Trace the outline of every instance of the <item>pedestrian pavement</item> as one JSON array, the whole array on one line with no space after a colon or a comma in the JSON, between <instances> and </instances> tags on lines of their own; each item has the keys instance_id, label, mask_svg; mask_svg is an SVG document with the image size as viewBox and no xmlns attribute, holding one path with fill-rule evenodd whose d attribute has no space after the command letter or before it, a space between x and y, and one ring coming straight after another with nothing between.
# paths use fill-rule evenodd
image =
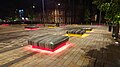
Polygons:
<instances>
[{"instance_id":1,"label":"pedestrian pavement","mask_svg":"<svg viewBox=\"0 0 120 67\"><path fill-rule=\"evenodd\" d=\"M0 67L120 67L120 45L118 44L114 44L114 41L112 37L110 32L108 32L107 26L83 25L75 25L74 27L93 27L93 28L92 32L90 32L84 33L89 36L81 37L74 36L70 37L69 42L69 43L73 45L69 47L63 51L59 53L54 53L50 54L41 52L35 52L32 50L28 49L29 46L31 46L27 44L27 40L38 36L41 34L48 34L61 35L59 36L65 35L65 31L66 33L67 29L58 28L50 29L47 28L35 31L20 32L16 33L8 34L7 35L13 35L17 37L18 38L13 38L11 37L7 39L9 40L0 41ZM67 26L69 27L73 27L74 26L72 25ZM6 35L0 36L4 38ZM20 37L18 37L18 35L23 35Z\"/></svg>"}]
</instances>

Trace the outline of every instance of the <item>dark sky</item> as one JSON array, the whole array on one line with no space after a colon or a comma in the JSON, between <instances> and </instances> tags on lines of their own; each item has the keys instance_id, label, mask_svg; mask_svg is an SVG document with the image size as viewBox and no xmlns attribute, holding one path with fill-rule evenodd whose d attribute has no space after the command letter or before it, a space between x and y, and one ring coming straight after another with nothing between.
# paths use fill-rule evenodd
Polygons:
<instances>
[{"instance_id":1,"label":"dark sky","mask_svg":"<svg viewBox=\"0 0 120 67\"><path fill-rule=\"evenodd\" d=\"M36 6L36 11L39 11L42 10L42 4L41 4L41 0L2 0L0 1L0 17L7 16L10 14L10 12L15 12L16 9L25 9L26 10L28 9L28 10L32 8L32 5L35 5ZM61 0L45 0L48 3L48 2L51 2L52 3L52 1L61 1ZM86 0L85 1L87 1L87 2L91 0L88 0L88 1ZM51 6L51 5L48 5L48 6ZM72 1L72 0L71 0ZM75 1L76 1L76 0ZM84 1L84 0L83 0ZM78 2L79 3L79 2ZM11 13L12 14L12 13Z\"/></svg>"},{"instance_id":2,"label":"dark sky","mask_svg":"<svg viewBox=\"0 0 120 67\"><path fill-rule=\"evenodd\" d=\"M0 3L0 16L7 16L9 13L10 12L14 10L19 6L18 1L19 3L23 0L19 1L21 0L2 0Z\"/></svg>"},{"instance_id":3,"label":"dark sky","mask_svg":"<svg viewBox=\"0 0 120 67\"><path fill-rule=\"evenodd\" d=\"M0 2L0 8L4 10L8 10L5 8L28 8L32 6L32 5L36 5L37 6L41 4L41 0L3 0L1 1Z\"/></svg>"},{"instance_id":4,"label":"dark sky","mask_svg":"<svg viewBox=\"0 0 120 67\"><path fill-rule=\"evenodd\" d=\"M17 9L28 9L32 8L32 5L36 5L34 6L39 7L41 4L41 0L1 0L0 3L0 18L2 16L6 16L11 12L13 12Z\"/></svg>"},{"instance_id":5,"label":"dark sky","mask_svg":"<svg viewBox=\"0 0 120 67\"><path fill-rule=\"evenodd\" d=\"M16 7L16 8L20 7L24 7L28 6L33 3L34 0L2 0L0 3L0 8L1 8L5 9L6 8L11 8ZM3 7L4 7L6 7L4 8Z\"/></svg>"}]
</instances>

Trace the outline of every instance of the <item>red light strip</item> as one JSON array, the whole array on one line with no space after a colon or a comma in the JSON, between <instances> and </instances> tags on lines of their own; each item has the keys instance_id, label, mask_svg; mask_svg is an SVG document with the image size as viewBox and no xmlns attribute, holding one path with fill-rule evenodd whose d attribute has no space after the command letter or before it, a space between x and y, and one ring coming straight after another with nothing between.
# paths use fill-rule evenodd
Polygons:
<instances>
[{"instance_id":1,"label":"red light strip","mask_svg":"<svg viewBox=\"0 0 120 67\"><path fill-rule=\"evenodd\" d=\"M59 53L67 49L68 48L75 45L69 42L63 43L62 45L60 45L61 47L59 48L58 46L57 48L55 49L55 51L49 51L50 50L38 49L38 48L33 48L33 46L30 45L25 47L25 49L30 50L30 51L34 51L34 52L47 53L47 54ZM64 45L63 45L64 44Z\"/></svg>"},{"instance_id":2,"label":"red light strip","mask_svg":"<svg viewBox=\"0 0 120 67\"><path fill-rule=\"evenodd\" d=\"M2 26L9 26L9 24L2 24Z\"/></svg>"},{"instance_id":3,"label":"red light strip","mask_svg":"<svg viewBox=\"0 0 120 67\"><path fill-rule=\"evenodd\" d=\"M36 24L36 26L43 26L43 24Z\"/></svg>"},{"instance_id":4,"label":"red light strip","mask_svg":"<svg viewBox=\"0 0 120 67\"><path fill-rule=\"evenodd\" d=\"M25 28L25 30L38 30L40 28Z\"/></svg>"}]
</instances>

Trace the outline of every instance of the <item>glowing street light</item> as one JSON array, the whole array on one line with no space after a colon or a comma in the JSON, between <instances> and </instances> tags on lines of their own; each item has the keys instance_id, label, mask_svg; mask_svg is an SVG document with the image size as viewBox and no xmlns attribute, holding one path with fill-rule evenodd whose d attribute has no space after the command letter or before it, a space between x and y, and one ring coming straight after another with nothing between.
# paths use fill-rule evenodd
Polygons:
<instances>
[{"instance_id":1,"label":"glowing street light","mask_svg":"<svg viewBox=\"0 0 120 67\"><path fill-rule=\"evenodd\" d=\"M58 5L57 9L58 7L58 17L59 15L57 25L58 27L60 22L60 18L59 14L60 16L60 12L59 8L61 4L60 3L56 4Z\"/></svg>"},{"instance_id":2,"label":"glowing street light","mask_svg":"<svg viewBox=\"0 0 120 67\"><path fill-rule=\"evenodd\" d=\"M32 7L35 8L35 6Z\"/></svg>"},{"instance_id":3,"label":"glowing street light","mask_svg":"<svg viewBox=\"0 0 120 67\"><path fill-rule=\"evenodd\" d=\"M58 3L58 7L59 6L62 4Z\"/></svg>"}]
</instances>

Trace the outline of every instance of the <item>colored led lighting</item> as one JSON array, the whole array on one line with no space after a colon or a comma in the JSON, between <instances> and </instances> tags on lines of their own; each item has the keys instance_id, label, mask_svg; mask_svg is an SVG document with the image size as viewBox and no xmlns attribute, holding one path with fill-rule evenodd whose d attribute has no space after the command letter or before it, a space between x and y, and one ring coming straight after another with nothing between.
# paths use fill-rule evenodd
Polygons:
<instances>
[{"instance_id":1,"label":"colored led lighting","mask_svg":"<svg viewBox=\"0 0 120 67\"><path fill-rule=\"evenodd\" d=\"M93 30L91 31L85 31L88 32L95 32Z\"/></svg>"},{"instance_id":2,"label":"colored led lighting","mask_svg":"<svg viewBox=\"0 0 120 67\"><path fill-rule=\"evenodd\" d=\"M36 26L43 26L43 24L36 24Z\"/></svg>"},{"instance_id":3,"label":"colored led lighting","mask_svg":"<svg viewBox=\"0 0 120 67\"><path fill-rule=\"evenodd\" d=\"M9 24L2 24L2 26L9 26Z\"/></svg>"},{"instance_id":4,"label":"colored led lighting","mask_svg":"<svg viewBox=\"0 0 120 67\"><path fill-rule=\"evenodd\" d=\"M54 51L49 50L51 49L38 47L32 46L30 45L25 47L25 49L30 50L36 52L48 54L59 53L63 51L72 46L73 46L75 45L69 42L65 42L61 44L60 43L60 47L59 45L58 47L54 49ZM40 50L40 48L41 48L41 49Z\"/></svg>"},{"instance_id":5,"label":"colored led lighting","mask_svg":"<svg viewBox=\"0 0 120 67\"><path fill-rule=\"evenodd\" d=\"M83 38L89 36L91 34L83 34L81 37Z\"/></svg>"},{"instance_id":6,"label":"colored led lighting","mask_svg":"<svg viewBox=\"0 0 120 67\"><path fill-rule=\"evenodd\" d=\"M89 34L82 34L84 35L76 34L65 34L65 36L70 36L81 37L83 38L89 36Z\"/></svg>"},{"instance_id":7,"label":"colored led lighting","mask_svg":"<svg viewBox=\"0 0 120 67\"><path fill-rule=\"evenodd\" d=\"M56 28L56 26L52 26L54 27L50 26L47 28Z\"/></svg>"},{"instance_id":8,"label":"colored led lighting","mask_svg":"<svg viewBox=\"0 0 120 67\"><path fill-rule=\"evenodd\" d=\"M25 30L38 30L40 28L25 28Z\"/></svg>"}]
</instances>

